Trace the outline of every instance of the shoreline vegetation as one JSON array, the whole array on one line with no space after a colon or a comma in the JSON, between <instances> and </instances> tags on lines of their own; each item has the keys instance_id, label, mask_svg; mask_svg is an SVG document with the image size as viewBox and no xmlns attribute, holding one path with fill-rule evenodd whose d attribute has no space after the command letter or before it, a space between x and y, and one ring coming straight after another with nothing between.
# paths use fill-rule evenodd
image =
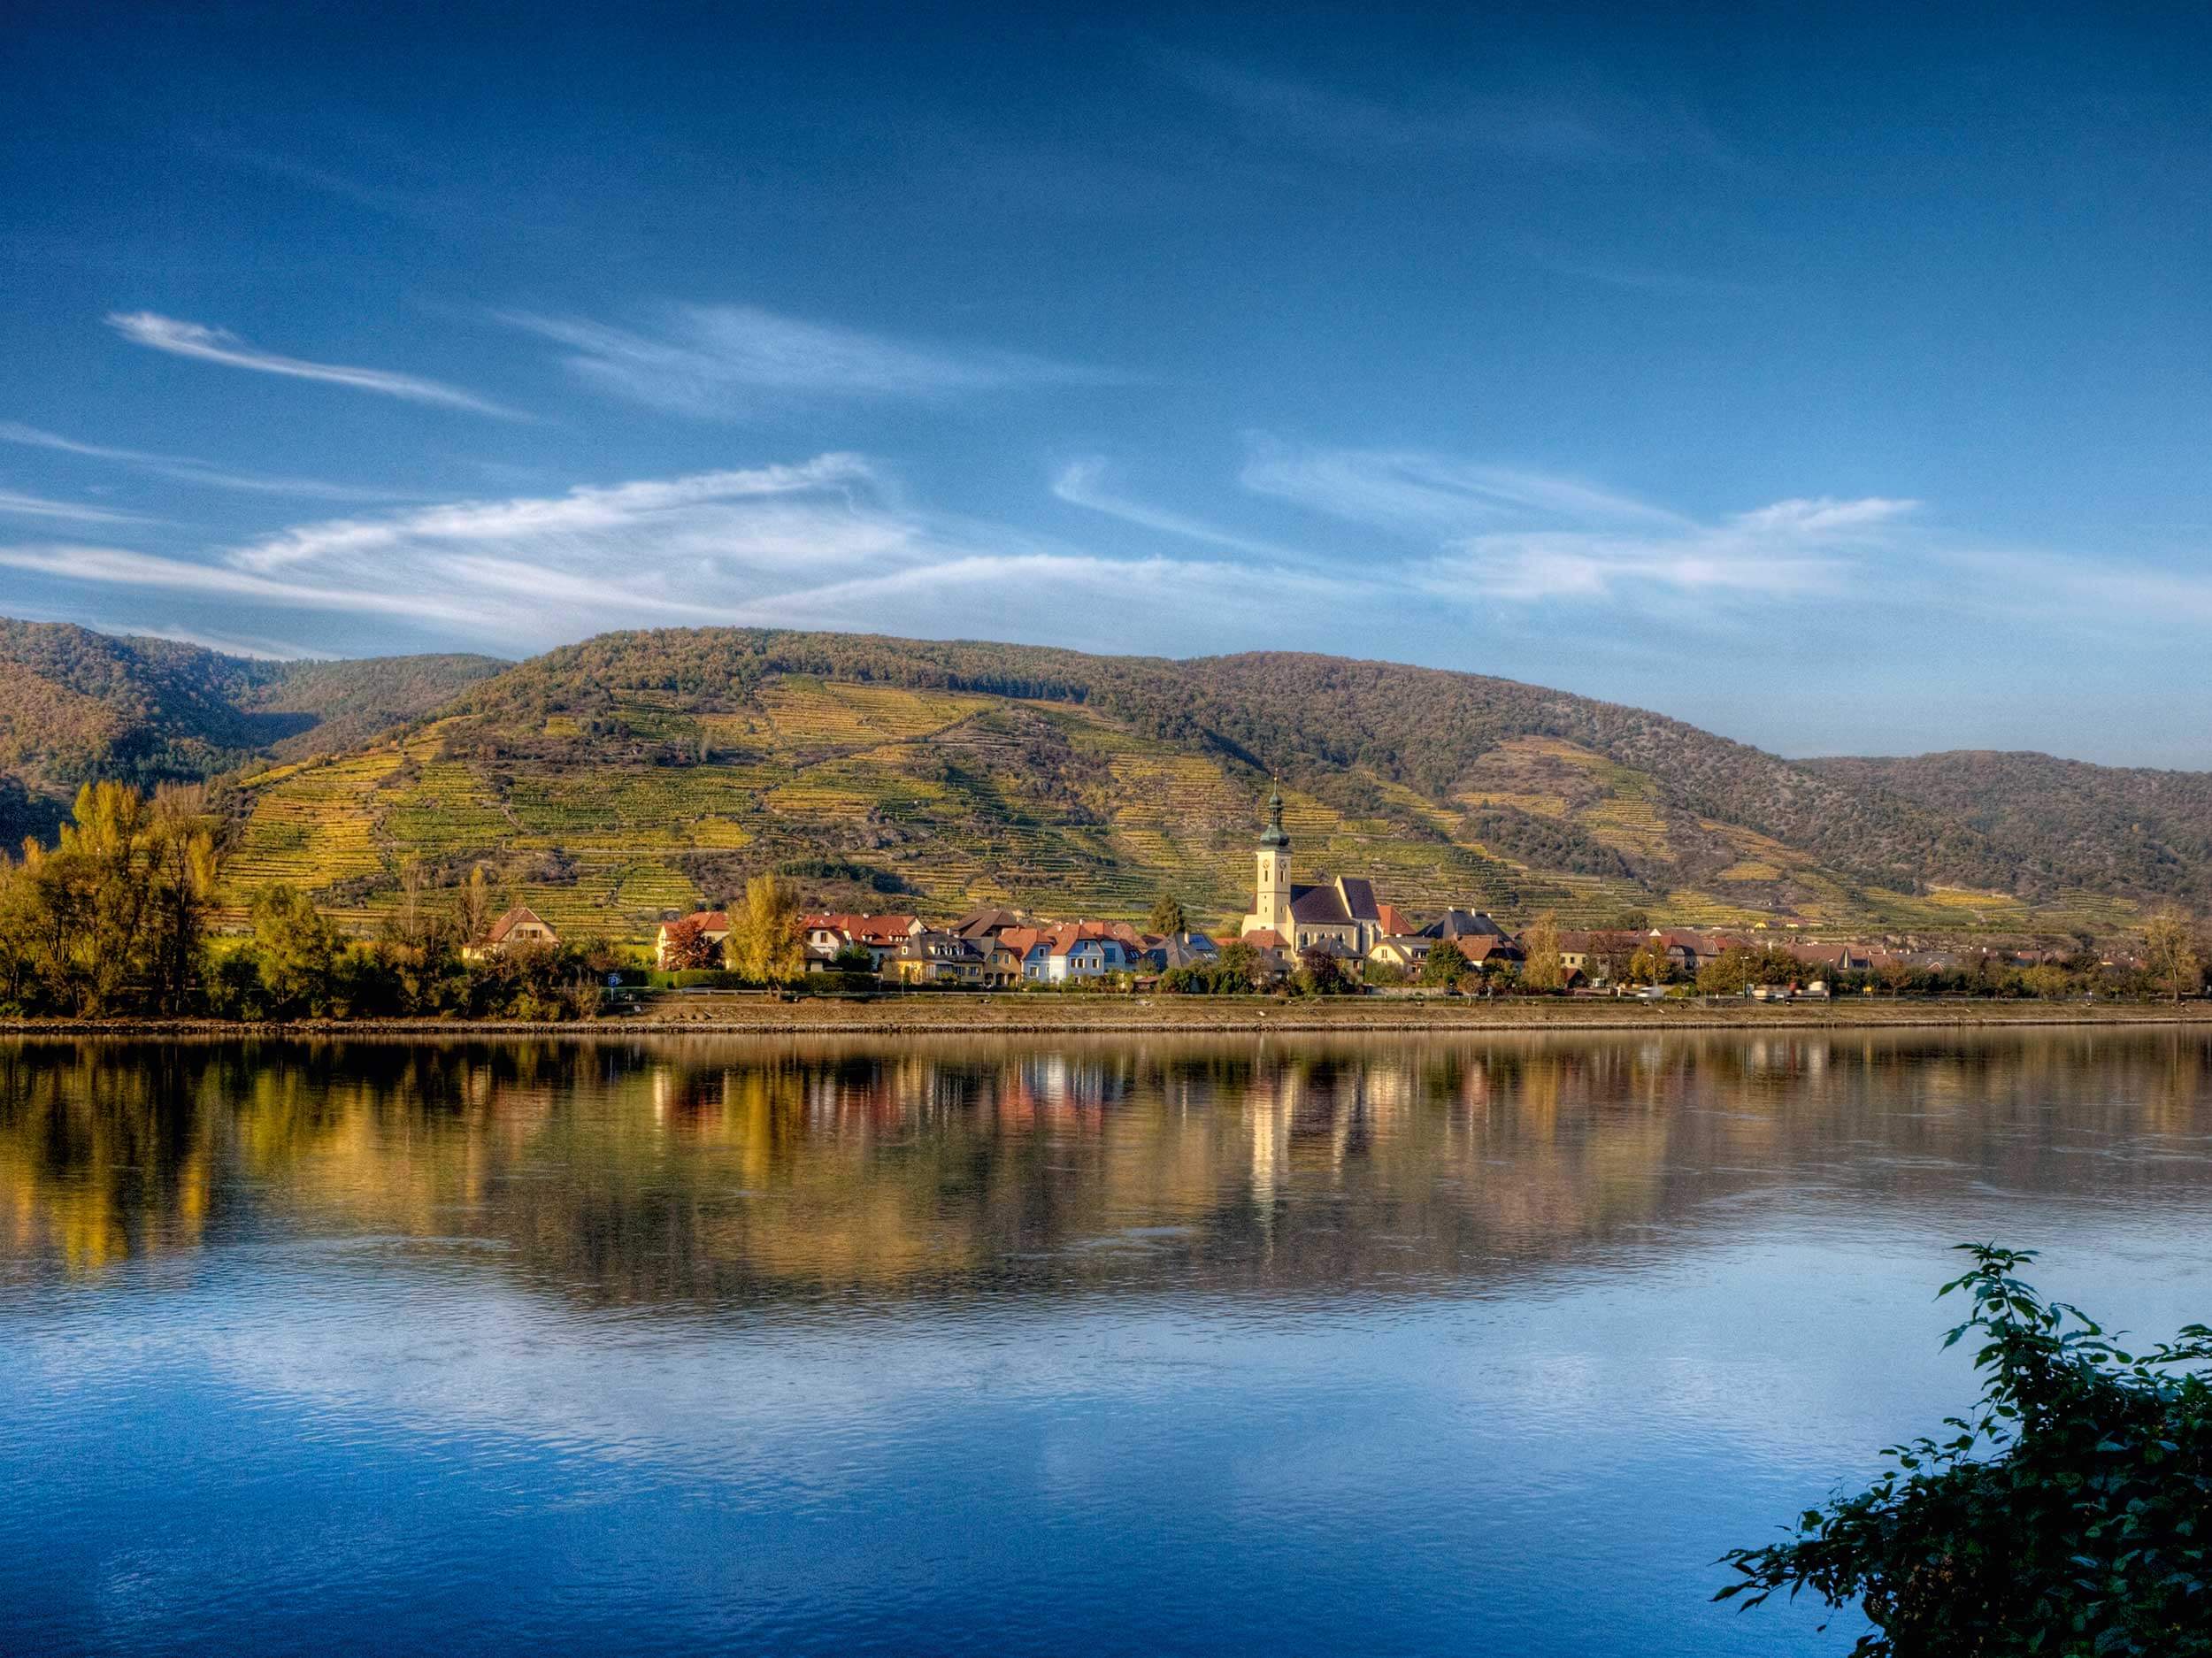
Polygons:
<instances>
[{"instance_id":1,"label":"shoreline vegetation","mask_svg":"<svg viewBox=\"0 0 2212 1658\"><path fill-rule=\"evenodd\" d=\"M764 993L664 994L629 1013L559 1021L498 1017L386 1017L242 1020L208 1017L0 1017L0 1037L464 1037L528 1035L594 1039L668 1035L1368 1034L1482 1036L1494 1033L1748 1031L1766 1032L2018 1028L2212 1029L2212 1002L2055 1002L1880 998L1825 1003L1509 998L1352 999L920 992L782 1000Z\"/></svg>"},{"instance_id":2,"label":"shoreline vegetation","mask_svg":"<svg viewBox=\"0 0 2212 1658\"><path fill-rule=\"evenodd\" d=\"M503 896L480 863L450 887L409 865L408 903L373 940L352 937L308 894L280 882L255 898L249 937L212 933L222 831L201 789L163 786L150 799L121 784L86 785L52 848L27 842L20 864L0 857L0 1032L528 1032L576 1028L628 1032L1472 1032L2196 1023L2208 1018L2202 957L2179 917L2154 917L2140 963L2077 950L2062 963L1984 953L1967 965L1882 964L1842 949L1809 960L1790 947L1633 930L1568 936L1548 911L1510 937L1486 916L1455 910L1421 934L1399 917L1368 954L1363 921L1300 927L1295 955L1278 932L1253 927L1222 946L1190 931L1179 897L1160 894L1144 934L1122 922L1056 925L1048 934L1010 910L982 910L939 932L916 917L808 914L797 887L772 873L749 879L743 903L664 923L653 947L603 936L567 942L525 905L495 914ZM1287 855L1277 817L1263 846L1261 895L1279 897Z\"/></svg>"}]
</instances>

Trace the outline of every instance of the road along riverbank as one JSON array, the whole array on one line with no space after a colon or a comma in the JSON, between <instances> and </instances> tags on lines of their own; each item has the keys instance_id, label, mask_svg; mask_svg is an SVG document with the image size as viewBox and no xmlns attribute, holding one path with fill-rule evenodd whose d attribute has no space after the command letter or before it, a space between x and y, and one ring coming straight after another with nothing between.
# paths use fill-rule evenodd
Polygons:
<instances>
[{"instance_id":1,"label":"road along riverbank","mask_svg":"<svg viewBox=\"0 0 2212 1658\"><path fill-rule=\"evenodd\" d=\"M1467 999L1216 997L1009 994L780 999L757 993L661 993L620 1012L568 1024L495 1020L325 1020L252 1024L211 1020L0 1019L0 1036L480 1035L771 1034L1229 1032L1277 1032L1452 1033L1539 1030L1642 1031L1689 1030L1832 1031L1894 1028L2212 1027L2212 1001L2166 1003L1890 999L1764 1004L1730 1000L1644 1002L1624 999Z\"/></svg>"}]
</instances>

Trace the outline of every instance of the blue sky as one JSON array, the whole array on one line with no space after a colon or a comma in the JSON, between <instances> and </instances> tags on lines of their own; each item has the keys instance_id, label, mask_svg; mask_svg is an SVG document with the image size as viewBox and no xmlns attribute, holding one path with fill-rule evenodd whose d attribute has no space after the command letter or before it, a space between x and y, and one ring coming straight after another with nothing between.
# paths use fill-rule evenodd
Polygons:
<instances>
[{"instance_id":1,"label":"blue sky","mask_svg":"<svg viewBox=\"0 0 2212 1658\"><path fill-rule=\"evenodd\" d=\"M1655 708L1788 754L2026 746L2101 760L2212 766L2212 469L2205 464L2212 373L2212 24L2067 12L1663 8L1114 10L626 7L121 8L17 3L0 62L0 611L283 655L475 648L512 656L611 627L739 621L1180 654L1286 647L1489 672Z\"/></svg>"}]
</instances>

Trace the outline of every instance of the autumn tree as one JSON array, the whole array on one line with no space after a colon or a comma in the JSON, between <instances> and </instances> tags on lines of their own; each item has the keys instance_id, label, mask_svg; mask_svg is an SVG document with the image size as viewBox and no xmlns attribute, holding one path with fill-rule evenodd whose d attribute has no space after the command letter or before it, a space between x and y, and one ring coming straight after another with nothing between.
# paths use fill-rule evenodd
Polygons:
<instances>
[{"instance_id":1,"label":"autumn tree","mask_svg":"<svg viewBox=\"0 0 2212 1658\"><path fill-rule=\"evenodd\" d=\"M65 948L65 958L81 1014L96 1015L118 1011L143 946L151 887L145 870L149 808L136 791L117 783L86 784L78 794L72 824L63 826L56 851L45 864L61 882L75 887L65 901L75 920Z\"/></svg>"},{"instance_id":2,"label":"autumn tree","mask_svg":"<svg viewBox=\"0 0 2212 1658\"><path fill-rule=\"evenodd\" d=\"M11 1004L88 1017L183 1010L198 976L206 907L215 881L214 827L197 789L166 789L152 802L127 786L111 782L85 785L52 849L26 842L22 864L6 865L0 899L0 982Z\"/></svg>"},{"instance_id":3,"label":"autumn tree","mask_svg":"<svg viewBox=\"0 0 2212 1658\"><path fill-rule=\"evenodd\" d=\"M800 904L795 887L772 873L749 880L742 907L731 916L732 930L726 945L729 966L747 979L758 983L783 983L800 978L804 971L804 951L799 929Z\"/></svg>"},{"instance_id":4,"label":"autumn tree","mask_svg":"<svg viewBox=\"0 0 2212 1658\"><path fill-rule=\"evenodd\" d=\"M668 925L663 936L660 951L662 963L667 970L676 971L713 968L722 964L721 943L709 936L700 917L689 915Z\"/></svg>"},{"instance_id":5,"label":"autumn tree","mask_svg":"<svg viewBox=\"0 0 2212 1658\"><path fill-rule=\"evenodd\" d=\"M1655 941L1647 941L1633 952L1628 964L1628 972L1634 981L1655 986L1666 984L1672 978L1673 965L1664 948Z\"/></svg>"},{"instance_id":6,"label":"autumn tree","mask_svg":"<svg viewBox=\"0 0 2212 1658\"><path fill-rule=\"evenodd\" d=\"M331 1012L338 969L346 948L343 937L306 895L286 883L275 883L260 891L250 908L254 932L253 948L268 1011L280 1017L302 1015L322 1016Z\"/></svg>"},{"instance_id":7,"label":"autumn tree","mask_svg":"<svg viewBox=\"0 0 2212 1658\"><path fill-rule=\"evenodd\" d=\"M462 941L468 945L482 941L495 915L495 898L486 866L480 863L472 867L467 879L457 890L456 901L457 918Z\"/></svg>"},{"instance_id":8,"label":"autumn tree","mask_svg":"<svg viewBox=\"0 0 2212 1658\"><path fill-rule=\"evenodd\" d=\"M1699 969L1696 978L1696 988L1704 994L1741 995L1762 979L1763 954L1740 947L1730 947Z\"/></svg>"},{"instance_id":9,"label":"autumn tree","mask_svg":"<svg viewBox=\"0 0 2212 1658\"><path fill-rule=\"evenodd\" d=\"M1617 985L1630 979L1633 971L1632 963L1638 953L1638 942L1631 936L1616 934L1601 940L1591 959L1591 964L1596 971L1592 977L1608 984Z\"/></svg>"},{"instance_id":10,"label":"autumn tree","mask_svg":"<svg viewBox=\"0 0 2212 1658\"><path fill-rule=\"evenodd\" d=\"M1355 987L1340 960L1331 951L1317 947L1309 947L1300 952L1296 984L1302 994L1326 995L1349 993Z\"/></svg>"},{"instance_id":11,"label":"autumn tree","mask_svg":"<svg viewBox=\"0 0 2212 1658\"><path fill-rule=\"evenodd\" d=\"M2193 993L2201 983L2201 967L2186 925L2177 913L2169 910L2154 916L2145 928L2146 970L2153 982L2168 990L2177 1002L2185 993Z\"/></svg>"},{"instance_id":12,"label":"autumn tree","mask_svg":"<svg viewBox=\"0 0 2212 1658\"><path fill-rule=\"evenodd\" d=\"M403 858L399 871L401 898L396 920L396 931L400 941L418 949L426 943L428 919L425 908L425 897L429 883L428 873L420 856L411 852Z\"/></svg>"},{"instance_id":13,"label":"autumn tree","mask_svg":"<svg viewBox=\"0 0 2212 1658\"><path fill-rule=\"evenodd\" d=\"M217 881L216 820L207 809L204 789L200 786L164 785L157 790L146 825L145 876L148 885L145 943L149 1001L152 1011L173 1015L185 1010L203 956L205 920Z\"/></svg>"},{"instance_id":14,"label":"autumn tree","mask_svg":"<svg viewBox=\"0 0 2212 1658\"><path fill-rule=\"evenodd\" d=\"M1541 913L1532 922L1522 940L1525 960L1521 971L1522 982L1531 989L1549 991L1563 987L1566 976L1561 952L1556 917L1548 910Z\"/></svg>"}]
</instances>

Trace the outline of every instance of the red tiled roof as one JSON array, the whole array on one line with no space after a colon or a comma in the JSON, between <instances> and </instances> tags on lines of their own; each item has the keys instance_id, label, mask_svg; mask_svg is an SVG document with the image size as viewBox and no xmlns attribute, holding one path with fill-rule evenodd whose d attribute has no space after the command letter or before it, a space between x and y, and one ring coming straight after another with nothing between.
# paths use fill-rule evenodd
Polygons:
<instances>
[{"instance_id":1,"label":"red tiled roof","mask_svg":"<svg viewBox=\"0 0 2212 1658\"><path fill-rule=\"evenodd\" d=\"M891 944L904 939L910 933L916 917L910 914L883 914L844 912L818 912L801 917L802 931L826 929L841 933L851 939L869 943Z\"/></svg>"},{"instance_id":2,"label":"red tiled roof","mask_svg":"<svg viewBox=\"0 0 2212 1658\"><path fill-rule=\"evenodd\" d=\"M660 926L663 932L682 921L695 922L703 933L727 933L732 929L726 910L695 911L689 916L680 918L680 922L665 922Z\"/></svg>"},{"instance_id":3,"label":"red tiled roof","mask_svg":"<svg viewBox=\"0 0 2212 1658\"><path fill-rule=\"evenodd\" d=\"M1134 949L1140 941L1134 929L1125 923L1082 920L1043 930L1040 936L1048 940L1051 955L1065 955L1072 946L1085 941L1111 940Z\"/></svg>"},{"instance_id":4,"label":"red tiled roof","mask_svg":"<svg viewBox=\"0 0 2212 1658\"><path fill-rule=\"evenodd\" d=\"M1481 934L1478 935L1463 935L1451 941L1465 959L1471 963L1479 963L1494 956L1519 957L1521 951L1509 939L1494 935Z\"/></svg>"}]
</instances>

